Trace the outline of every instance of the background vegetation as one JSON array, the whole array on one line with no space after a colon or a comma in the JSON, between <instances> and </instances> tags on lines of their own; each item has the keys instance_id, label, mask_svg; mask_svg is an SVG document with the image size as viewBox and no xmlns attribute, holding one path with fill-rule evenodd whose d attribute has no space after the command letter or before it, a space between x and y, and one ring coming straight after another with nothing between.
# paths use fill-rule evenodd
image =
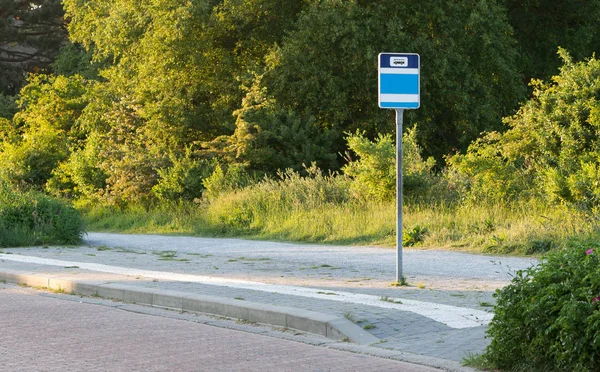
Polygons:
<instances>
[{"instance_id":1,"label":"background vegetation","mask_svg":"<svg viewBox=\"0 0 600 372\"><path fill-rule=\"evenodd\" d=\"M180 0L38 1L0 0L0 71L0 137L0 178L17 190L35 190L73 201L88 217L92 229L105 229L261 236L276 239L394 244L394 113L377 107L377 53L388 50L419 51L422 59L422 109L406 111L404 178L407 243L499 252L536 253L559 247L574 236L594 236L597 232L598 176L598 62L593 55L599 39L600 2L540 1L476 0L415 2L342 0Z\"/></svg>"}]
</instances>

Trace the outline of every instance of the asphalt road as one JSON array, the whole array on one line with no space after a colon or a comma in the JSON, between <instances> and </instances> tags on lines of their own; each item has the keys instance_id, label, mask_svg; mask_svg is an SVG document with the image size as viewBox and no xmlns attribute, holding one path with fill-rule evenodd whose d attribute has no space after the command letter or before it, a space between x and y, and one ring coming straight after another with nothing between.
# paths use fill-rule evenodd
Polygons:
<instances>
[{"instance_id":1,"label":"asphalt road","mask_svg":"<svg viewBox=\"0 0 600 372\"><path fill-rule=\"evenodd\" d=\"M0 367L6 371L204 371L404 371L426 372L434 369L391 360L318 347L297 342L201 324L179 317L124 311L129 306L98 299L80 299L75 296L50 294L0 283L0 328L2 332L2 341L0 345Z\"/></svg>"}]
</instances>

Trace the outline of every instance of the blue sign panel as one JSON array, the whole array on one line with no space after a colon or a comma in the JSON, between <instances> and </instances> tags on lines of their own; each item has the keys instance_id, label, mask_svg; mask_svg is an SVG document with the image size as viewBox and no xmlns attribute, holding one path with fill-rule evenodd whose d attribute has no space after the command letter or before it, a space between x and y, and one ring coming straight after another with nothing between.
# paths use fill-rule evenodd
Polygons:
<instances>
[{"instance_id":1,"label":"blue sign panel","mask_svg":"<svg viewBox=\"0 0 600 372\"><path fill-rule=\"evenodd\" d=\"M406 53L381 53L379 56L379 107L383 108L398 109L417 109L420 105L420 57L418 54Z\"/></svg>"}]
</instances>

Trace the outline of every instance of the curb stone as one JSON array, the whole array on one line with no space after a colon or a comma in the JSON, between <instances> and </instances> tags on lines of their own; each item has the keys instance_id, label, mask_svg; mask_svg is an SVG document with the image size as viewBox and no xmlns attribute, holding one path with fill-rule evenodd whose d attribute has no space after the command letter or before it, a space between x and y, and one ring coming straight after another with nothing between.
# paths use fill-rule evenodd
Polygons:
<instances>
[{"instance_id":1,"label":"curb stone","mask_svg":"<svg viewBox=\"0 0 600 372\"><path fill-rule=\"evenodd\" d=\"M381 341L376 337L370 334L357 325L344 318L317 312L287 307L256 303L240 300L168 290L139 288L139 287L100 281L79 280L72 277L43 274L4 269L0 274L0 280L17 284L25 284L32 287L43 287L75 294L108 298L130 303L140 304L183 311L198 312L235 318L249 321L285 327L316 334L335 340L347 338L351 341L360 345L369 345Z\"/></svg>"}]
</instances>

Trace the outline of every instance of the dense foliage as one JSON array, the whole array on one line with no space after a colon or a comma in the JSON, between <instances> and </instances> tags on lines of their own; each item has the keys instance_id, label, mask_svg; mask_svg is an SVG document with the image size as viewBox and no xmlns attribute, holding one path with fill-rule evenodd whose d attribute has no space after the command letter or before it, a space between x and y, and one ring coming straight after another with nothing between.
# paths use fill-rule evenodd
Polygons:
<instances>
[{"instance_id":1,"label":"dense foliage","mask_svg":"<svg viewBox=\"0 0 600 372\"><path fill-rule=\"evenodd\" d=\"M600 246L596 243L573 243L568 249L548 254L539 266L517 273L511 284L496 292L497 303L494 318L489 327L488 335L492 340L484 357L493 365L504 370L551 371L596 371L600 353L600 285L599 254Z\"/></svg>"},{"instance_id":2,"label":"dense foliage","mask_svg":"<svg viewBox=\"0 0 600 372\"><path fill-rule=\"evenodd\" d=\"M532 99L524 104L516 115L505 119L510 129L503 133L490 133L471 145L467 153L450 158L450 165L464 177L466 186L465 195L474 200L496 200L539 197L551 202L568 203L594 212L600 201L600 189L597 181L600 174L600 60L592 58L585 62L574 63L565 51L560 51L565 63L560 73L547 83L536 80Z\"/></svg>"},{"instance_id":3,"label":"dense foliage","mask_svg":"<svg viewBox=\"0 0 600 372\"><path fill-rule=\"evenodd\" d=\"M35 192L21 192L14 190L4 182L0 182L0 247L9 247L42 244L74 244L80 242L83 232L83 223L79 212L66 202Z\"/></svg>"}]
</instances>

